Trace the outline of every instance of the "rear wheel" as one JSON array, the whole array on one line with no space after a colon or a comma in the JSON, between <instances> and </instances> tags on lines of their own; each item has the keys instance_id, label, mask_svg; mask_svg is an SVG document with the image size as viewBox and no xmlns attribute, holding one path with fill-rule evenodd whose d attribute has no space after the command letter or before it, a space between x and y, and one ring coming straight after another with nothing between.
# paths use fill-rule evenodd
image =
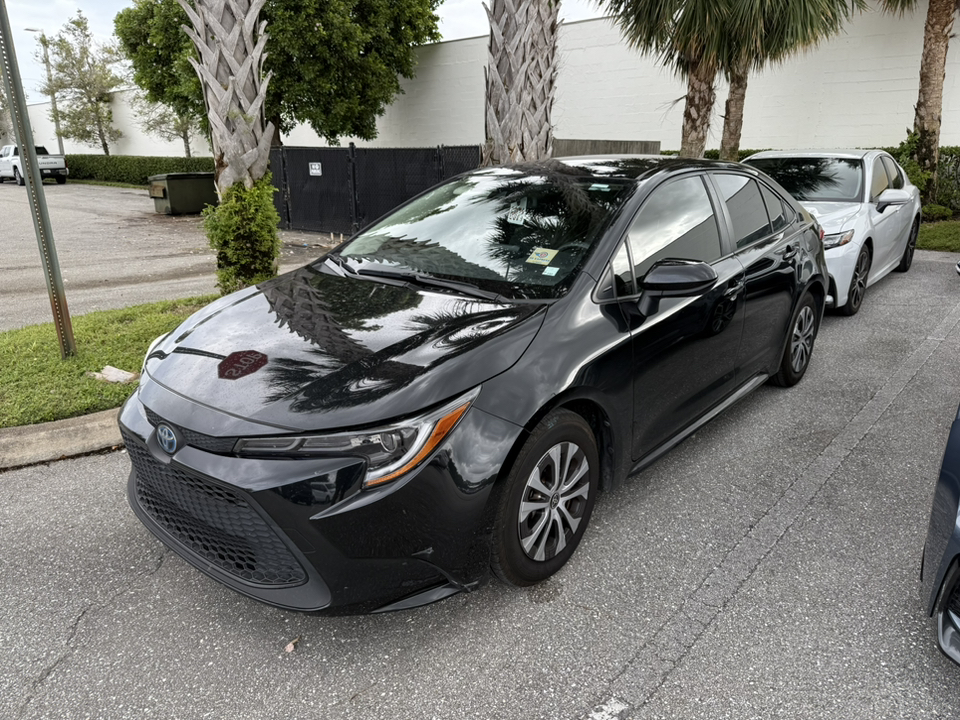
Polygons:
<instances>
[{"instance_id":1,"label":"rear wheel","mask_svg":"<svg viewBox=\"0 0 960 720\"><path fill-rule=\"evenodd\" d=\"M818 318L819 314L816 302L812 295L808 292L803 296L796 309L791 324L790 336L783 354L778 372L772 379L773 383L782 387L789 387L794 385L803 377L809 364L811 358L818 327Z\"/></svg>"},{"instance_id":2,"label":"rear wheel","mask_svg":"<svg viewBox=\"0 0 960 720\"><path fill-rule=\"evenodd\" d=\"M57 177L56 175L56 182L61 185L66 183L67 179L65 176L58 175Z\"/></svg>"},{"instance_id":3,"label":"rear wheel","mask_svg":"<svg viewBox=\"0 0 960 720\"><path fill-rule=\"evenodd\" d=\"M509 585L528 586L544 580L559 570L573 554L588 524L599 485L599 458L592 430L582 417L570 411L560 410L547 416L534 430L522 448L508 475L498 509L494 532L491 566L495 574Z\"/></svg>"},{"instance_id":4,"label":"rear wheel","mask_svg":"<svg viewBox=\"0 0 960 720\"><path fill-rule=\"evenodd\" d=\"M25 182L18 168L14 167L14 179L17 185L22 186L26 183Z\"/></svg>"},{"instance_id":5,"label":"rear wheel","mask_svg":"<svg viewBox=\"0 0 960 720\"><path fill-rule=\"evenodd\" d=\"M862 304L866 290L871 262L870 249L865 245L861 249L856 262L849 290L846 304L839 308L840 313L847 316L852 316L858 312Z\"/></svg>"},{"instance_id":6,"label":"rear wheel","mask_svg":"<svg viewBox=\"0 0 960 720\"><path fill-rule=\"evenodd\" d=\"M911 228L907 243L899 264L895 269L899 272L906 272L911 268L917 241L920 222L920 218L915 218Z\"/></svg>"}]
</instances>

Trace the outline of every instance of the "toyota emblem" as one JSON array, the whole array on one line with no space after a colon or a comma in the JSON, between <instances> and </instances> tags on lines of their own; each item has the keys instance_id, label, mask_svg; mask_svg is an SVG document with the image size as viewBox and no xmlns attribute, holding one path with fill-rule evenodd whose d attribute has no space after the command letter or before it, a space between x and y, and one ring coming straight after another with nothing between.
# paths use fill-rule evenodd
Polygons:
<instances>
[{"instance_id":1,"label":"toyota emblem","mask_svg":"<svg viewBox=\"0 0 960 720\"><path fill-rule=\"evenodd\" d=\"M163 422L156 427L156 435L158 443L165 452L171 455L175 453L177 449L178 443L177 437L173 429Z\"/></svg>"}]
</instances>

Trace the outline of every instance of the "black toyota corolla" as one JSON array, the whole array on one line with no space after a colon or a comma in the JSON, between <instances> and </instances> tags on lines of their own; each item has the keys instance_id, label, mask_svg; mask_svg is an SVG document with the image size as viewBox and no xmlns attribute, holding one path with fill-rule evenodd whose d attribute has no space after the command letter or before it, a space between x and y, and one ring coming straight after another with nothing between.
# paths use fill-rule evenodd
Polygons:
<instances>
[{"instance_id":1,"label":"black toyota corolla","mask_svg":"<svg viewBox=\"0 0 960 720\"><path fill-rule=\"evenodd\" d=\"M508 583L525 586L548 578L570 558L585 532L597 494L648 464L749 391L768 380L787 387L799 381L808 366L824 305L826 272L819 226L772 179L740 165L672 159L597 157L479 170L437 186L404 205L311 265L213 302L149 348L139 390L122 409L120 424L132 463L128 499L142 523L188 562L237 591L280 607L305 611L383 611L412 607L475 588L492 572Z\"/></svg>"}]
</instances>

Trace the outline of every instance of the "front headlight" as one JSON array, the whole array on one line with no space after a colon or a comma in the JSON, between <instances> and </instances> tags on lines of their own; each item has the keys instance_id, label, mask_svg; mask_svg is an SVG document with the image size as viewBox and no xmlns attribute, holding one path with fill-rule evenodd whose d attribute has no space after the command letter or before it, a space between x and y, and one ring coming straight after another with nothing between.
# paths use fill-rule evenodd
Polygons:
<instances>
[{"instance_id":1,"label":"front headlight","mask_svg":"<svg viewBox=\"0 0 960 720\"><path fill-rule=\"evenodd\" d=\"M825 235L823 239L824 248L829 249L842 246L848 244L853 239L854 233L853 229L840 233Z\"/></svg>"},{"instance_id":2,"label":"front headlight","mask_svg":"<svg viewBox=\"0 0 960 720\"><path fill-rule=\"evenodd\" d=\"M363 484L364 488L374 487L398 478L416 467L425 460L454 429L479 393L479 387L430 413L403 422L370 430L318 435L253 438L245 438L238 441L234 451L239 455L256 457L277 456L295 457L300 456L357 456L367 461L367 472Z\"/></svg>"}]
</instances>

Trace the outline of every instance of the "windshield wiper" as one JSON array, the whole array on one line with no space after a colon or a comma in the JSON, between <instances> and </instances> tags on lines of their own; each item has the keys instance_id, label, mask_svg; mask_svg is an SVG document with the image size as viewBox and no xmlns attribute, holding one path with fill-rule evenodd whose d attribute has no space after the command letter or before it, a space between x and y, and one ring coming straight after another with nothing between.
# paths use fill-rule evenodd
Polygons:
<instances>
[{"instance_id":1,"label":"windshield wiper","mask_svg":"<svg viewBox=\"0 0 960 720\"><path fill-rule=\"evenodd\" d=\"M437 287L457 291L472 296L494 301L500 299L500 294L482 289L471 283L439 278L419 272L411 271L386 270L366 268L361 268L355 271L359 275L403 280L411 283L429 287Z\"/></svg>"},{"instance_id":2,"label":"windshield wiper","mask_svg":"<svg viewBox=\"0 0 960 720\"><path fill-rule=\"evenodd\" d=\"M324 261L331 263L336 267L332 268L342 276L349 275L356 275L357 271L348 264L347 261L338 255L327 255Z\"/></svg>"}]
</instances>

